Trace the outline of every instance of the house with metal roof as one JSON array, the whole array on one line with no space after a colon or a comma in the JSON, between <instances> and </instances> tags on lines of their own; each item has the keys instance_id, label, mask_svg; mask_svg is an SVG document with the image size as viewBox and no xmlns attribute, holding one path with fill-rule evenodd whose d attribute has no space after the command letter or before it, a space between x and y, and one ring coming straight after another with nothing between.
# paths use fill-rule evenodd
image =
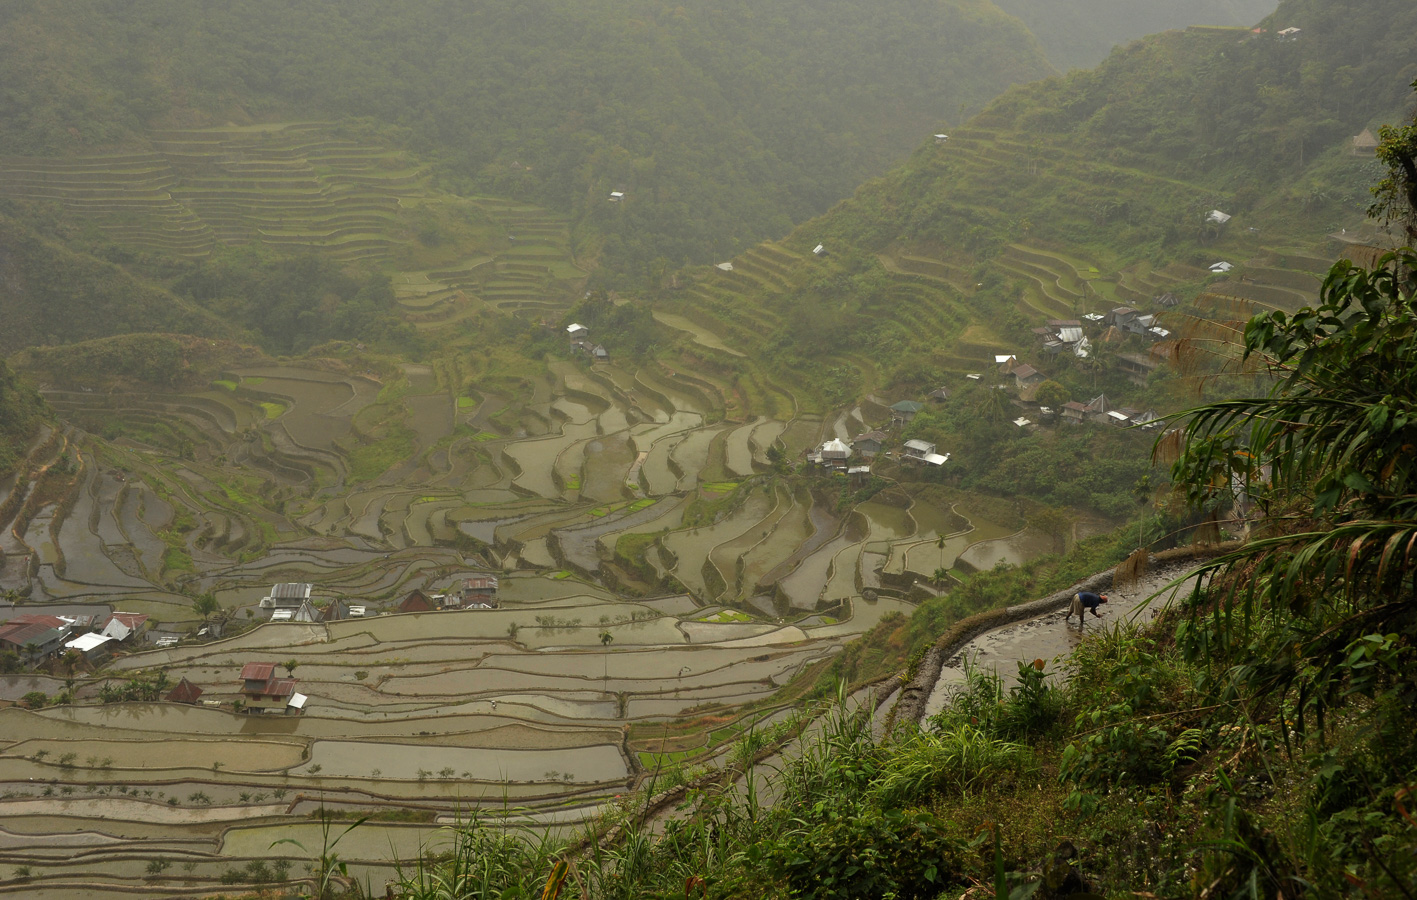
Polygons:
<instances>
[{"instance_id":1,"label":"house with metal roof","mask_svg":"<svg viewBox=\"0 0 1417 900\"><path fill-rule=\"evenodd\" d=\"M489 574L477 574L463 578L460 583L446 593L442 607L453 609L487 609L499 607L498 594L499 582L496 576Z\"/></svg>"},{"instance_id":2,"label":"house with metal roof","mask_svg":"<svg viewBox=\"0 0 1417 900\"><path fill-rule=\"evenodd\" d=\"M263 609L298 609L302 603L310 599L313 591L313 585L309 583L278 583L273 585L269 594L261 600L259 605Z\"/></svg>"},{"instance_id":3,"label":"house with metal roof","mask_svg":"<svg viewBox=\"0 0 1417 900\"><path fill-rule=\"evenodd\" d=\"M923 409L923 404L917 401L909 400L902 400L890 406L893 422L906 423L910 422L914 417L918 413Z\"/></svg>"},{"instance_id":4,"label":"house with metal roof","mask_svg":"<svg viewBox=\"0 0 1417 900\"><path fill-rule=\"evenodd\" d=\"M276 665L272 663L248 663L242 669L239 677L242 683L241 694L247 711L256 714L282 714L287 712L295 693L296 680L290 677L282 678L275 675Z\"/></svg>"},{"instance_id":5,"label":"house with metal roof","mask_svg":"<svg viewBox=\"0 0 1417 900\"><path fill-rule=\"evenodd\" d=\"M165 699L169 702L196 704L204 691L184 676L178 683L167 695Z\"/></svg>"}]
</instances>

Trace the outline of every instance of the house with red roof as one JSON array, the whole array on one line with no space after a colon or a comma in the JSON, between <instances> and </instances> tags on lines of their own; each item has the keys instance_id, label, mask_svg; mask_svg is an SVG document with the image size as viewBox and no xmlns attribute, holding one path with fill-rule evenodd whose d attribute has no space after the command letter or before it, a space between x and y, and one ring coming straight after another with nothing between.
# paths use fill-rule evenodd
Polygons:
<instances>
[{"instance_id":1,"label":"house with red roof","mask_svg":"<svg viewBox=\"0 0 1417 900\"><path fill-rule=\"evenodd\" d=\"M295 690L296 680L290 677L282 678L275 675L276 663L247 663L240 672L242 699L248 712L259 714L283 714L297 696Z\"/></svg>"},{"instance_id":2,"label":"house with red roof","mask_svg":"<svg viewBox=\"0 0 1417 900\"><path fill-rule=\"evenodd\" d=\"M179 682L167 695L165 699L170 702L175 702L191 704L196 704L204 691L184 677Z\"/></svg>"},{"instance_id":3,"label":"house with red roof","mask_svg":"<svg viewBox=\"0 0 1417 900\"><path fill-rule=\"evenodd\" d=\"M420 589L414 589L404 599L398 608L399 612L407 613L432 611L438 608L435 598L429 595Z\"/></svg>"},{"instance_id":4,"label":"house with red roof","mask_svg":"<svg viewBox=\"0 0 1417 900\"><path fill-rule=\"evenodd\" d=\"M43 621L32 622L12 621L0 625L0 651L12 651L30 663L37 662L59 649L68 634L68 625L60 619L58 627ZM37 616L38 619L57 619L57 617Z\"/></svg>"}]
</instances>

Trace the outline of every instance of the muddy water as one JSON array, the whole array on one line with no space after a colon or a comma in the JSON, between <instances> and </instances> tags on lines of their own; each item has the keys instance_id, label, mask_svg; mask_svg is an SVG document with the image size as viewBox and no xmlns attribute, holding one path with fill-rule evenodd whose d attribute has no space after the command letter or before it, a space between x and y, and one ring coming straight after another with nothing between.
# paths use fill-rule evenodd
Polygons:
<instances>
[{"instance_id":1,"label":"muddy water","mask_svg":"<svg viewBox=\"0 0 1417 900\"><path fill-rule=\"evenodd\" d=\"M762 416L753 421L732 430L727 437L725 444L725 464L730 474L740 477L747 477L753 474L753 452L750 442L754 430L766 421Z\"/></svg>"},{"instance_id":2,"label":"muddy water","mask_svg":"<svg viewBox=\"0 0 1417 900\"><path fill-rule=\"evenodd\" d=\"M504 452L515 461L522 471L514 480L516 484L541 496L549 498L559 497L561 493L553 478L552 473L558 455L568 447L580 441L596 435L596 424L592 421L580 424L567 424L561 435L540 440L515 442L505 447Z\"/></svg>"},{"instance_id":3,"label":"muddy water","mask_svg":"<svg viewBox=\"0 0 1417 900\"><path fill-rule=\"evenodd\" d=\"M679 478L670 467L669 461L672 452L684 438L676 435L661 439L651 447L641 468L642 476L650 496L661 496L676 492Z\"/></svg>"},{"instance_id":4,"label":"muddy water","mask_svg":"<svg viewBox=\"0 0 1417 900\"><path fill-rule=\"evenodd\" d=\"M309 763L297 770L297 774L307 773L313 765L320 765L323 776L367 776L377 768L381 778L416 779L420 770L436 774L451 767L461 777L479 781L530 782L567 781L573 783L597 783L623 778L629 773L617 746L605 745L550 750L466 748L321 740L315 743ZM548 777L554 771L558 778Z\"/></svg>"},{"instance_id":5,"label":"muddy water","mask_svg":"<svg viewBox=\"0 0 1417 900\"><path fill-rule=\"evenodd\" d=\"M670 453L674 464L683 474L678 478L676 490L692 490L698 483L701 472L707 463L710 446L719 433L721 429L703 429L690 432Z\"/></svg>"},{"instance_id":6,"label":"muddy water","mask_svg":"<svg viewBox=\"0 0 1417 900\"><path fill-rule=\"evenodd\" d=\"M625 431L593 440L584 445L585 461L581 497L604 503L627 499L626 481L627 474L635 459L635 451Z\"/></svg>"},{"instance_id":7,"label":"muddy water","mask_svg":"<svg viewBox=\"0 0 1417 900\"><path fill-rule=\"evenodd\" d=\"M765 466L769 465L767 450L775 444L786 428L786 423L774 420L766 420L752 433L753 459L759 464Z\"/></svg>"},{"instance_id":8,"label":"muddy water","mask_svg":"<svg viewBox=\"0 0 1417 900\"><path fill-rule=\"evenodd\" d=\"M676 577L697 596L707 597L708 593L701 570L710 552L719 544L736 538L762 521L774 504L773 498L764 491L754 491L729 518L710 526L672 534L665 538L665 546L679 558L675 571Z\"/></svg>"},{"instance_id":9,"label":"muddy water","mask_svg":"<svg viewBox=\"0 0 1417 900\"><path fill-rule=\"evenodd\" d=\"M1039 533L1030 529L1002 538L974 543L959 555L959 562L977 571L986 571L1000 564L1019 566L1038 556L1056 551L1057 543L1053 537Z\"/></svg>"},{"instance_id":10,"label":"muddy water","mask_svg":"<svg viewBox=\"0 0 1417 900\"><path fill-rule=\"evenodd\" d=\"M283 370L283 376L267 376L265 381L256 386L256 390L292 400L292 405L281 418L281 423L294 441L303 446L328 450L335 441L348 433L351 426L349 403L356 395L354 389L347 383L340 381L308 380L299 376L307 374L302 370Z\"/></svg>"},{"instance_id":11,"label":"muddy water","mask_svg":"<svg viewBox=\"0 0 1417 900\"><path fill-rule=\"evenodd\" d=\"M785 559L792 555L811 534L812 529L808 516L808 508L802 501L810 498L793 496L790 508L786 510L768 535L760 539L745 556L742 582L744 595L752 593L760 581Z\"/></svg>"}]
</instances>

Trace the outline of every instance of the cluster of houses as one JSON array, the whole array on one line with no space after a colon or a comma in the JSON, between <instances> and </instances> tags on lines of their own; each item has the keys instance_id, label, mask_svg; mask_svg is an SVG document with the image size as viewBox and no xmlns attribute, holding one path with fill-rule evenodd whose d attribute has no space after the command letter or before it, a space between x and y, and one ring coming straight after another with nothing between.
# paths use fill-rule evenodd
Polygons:
<instances>
[{"instance_id":1,"label":"cluster of houses","mask_svg":"<svg viewBox=\"0 0 1417 900\"><path fill-rule=\"evenodd\" d=\"M809 461L830 470L853 475L869 475L871 462L882 452L889 437L884 432L873 430L857 436L849 443L839 439L829 440L807 454ZM904 464L927 466L943 466L950 458L949 454L939 454L935 444L920 440L910 440L904 442L897 456L898 461Z\"/></svg>"},{"instance_id":2,"label":"cluster of houses","mask_svg":"<svg viewBox=\"0 0 1417 900\"><path fill-rule=\"evenodd\" d=\"M370 614L367 606L350 604L337 598L318 606L312 597L313 585L309 583L279 583L273 585L268 595L260 601L260 608L271 611L270 622L318 623L366 617ZM444 593L429 593L417 588L409 593L397 608L396 612L416 612L458 609L494 609L498 607L498 578L492 575L480 574L463 578Z\"/></svg>"},{"instance_id":3,"label":"cluster of houses","mask_svg":"<svg viewBox=\"0 0 1417 900\"><path fill-rule=\"evenodd\" d=\"M362 605L353 605L335 597L323 606L315 604L312 594L314 586L309 583L278 583L273 585L268 595L260 600L260 609L271 611L270 621L277 622L318 623L354 618L364 618L367 614L367 608Z\"/></svg>"},{"instance_id":4,"label":"cluster of houses","mask_svg":"<svg viewBox=\"0 0 1417 900\"><path fill-rule=\"evenodd\" d=\"M1078 425L1090 423L1121 427L1140 426L1148 429L1158 427L1162 420L1154 410L1139 410L1129 407L1118 407L1113 405L1103 393L1085 403L1071 401L1064 404L1059 412L1058 419L1066 424Z\"/></svg>"},{"instance_id":5,"label":"cluster of houses","mask_svg":"<svg viewBox=\"0 0 1417 900\"><path fill-rule=\"evenodd\" d=\"M594 362L608 361L609 357L608 352L603 345L593 343L588 338L590 333L589 328L578 323L573 323L566 328L572 350L587 354Z\"/></svg>"},{"instance_id":6,"label":"cluster of houses","mask_svg":"<svg viewBox=\"0 0 1417 900\"><path fill-rule=\"evenodd\" d=\"M17 615L0 625L0 651L14 652L25 663L32 665L68 651L76 651L89 660L98 659L120 646L131 642L147 629L148 616L134 613L114 612L107 616L30 614Z\"/></svg>"},{"instance_id":7,"label":"cluster of houses","mask_svg":"<svg viewBox=\"0 0 1417 900\"><path fill-rule=\"evenodd\" d=\"M405 613L463 609L470 610L495 609L499 607L498 592L498 580L496 576L482 574L467 577L445 593L429 593L416 588L406 596L397 608L398 612Z\"/></svg>"},{"instance_id":8,"label":"cluster of houses","mask_svg":"<svg viewBox=\"0 0 1417 900\"><path fill-rule=\"evenodd\" d=\"M277 674L277 663L253 662L244 665L238 677L240 684L240 711L252 715L298 715L305 711L309 698L296 690L297 680L288 674L284 678ZM180 703L218 705L216 701L201 701L204 690L184 677L165 697L167 701Z\"/></svg>"}]
</instances>

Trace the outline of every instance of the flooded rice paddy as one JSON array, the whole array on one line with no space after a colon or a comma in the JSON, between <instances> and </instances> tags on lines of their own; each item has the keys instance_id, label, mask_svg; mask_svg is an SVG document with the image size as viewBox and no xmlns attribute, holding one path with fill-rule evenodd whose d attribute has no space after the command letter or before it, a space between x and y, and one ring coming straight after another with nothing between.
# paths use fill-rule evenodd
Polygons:
<instances>
[{"instance_id":1,"label":"flooded rice paddy","mask_svg":"<svg viewBox=\"0 0 1417 900\"><path fill-rule=\"evenodd\" d=\"M859 411L797 416L793 398L726 417L723 380L664 365L596 364L557 359L471 390L438 364L411 363L382 374L334 361L242 365L203 389L159 398L187 428L188 452L133 440L81 448L77 494L68 505L39 508L4 545L8 559L33 554L32 603L105 615L114 608L147 615L185 635L201 624L191 598L210 590L227 631L160 650L139 642L109 661L101 678L78 673L78 704L35 711L0 709L0 856L56 851L43 870L79 880L91 864L56 852L71 845L106 851L118 884L143 878L134 854L194 861L193 878L215 881L228 863L269 857L272 840L294 839L318 847L318 828L302 818L322 803L341 810L409 807L452 820L473 810L541 827L574 828L643 775L634 730L679 718L772 714L782 685L824 663L886 615L913 608L882 580L1020 562L1051 549L1051 541L972 512L968 497L947 502L892 488L851 509L837 509L837 493L773 474L770 459L796 460L808 446L867 426ZM372 876L449 838L435 826L370 824L351 834L340 853ZM308 699L300 716L238 713L243 665L270 662ZM315 602L363 607L364 616L323 622L273 623L259 602L274 582L312 582ZM102 686L157 674L201 688L201 703L97 702ZM403 611L406 600L440 596L477 571L500 576L497 609ZM737 357L720 336L681 316L654 314L686 344ZM399 301L422 314L444 301L435 273L414 273ZM64 689L61 675L0 681L0 703ZM96 403L86 394L53 394L55 407L77 419ZM149 410L156 398L134 393L108 399L118 413Z\"/></svg>"}]
</instances>

